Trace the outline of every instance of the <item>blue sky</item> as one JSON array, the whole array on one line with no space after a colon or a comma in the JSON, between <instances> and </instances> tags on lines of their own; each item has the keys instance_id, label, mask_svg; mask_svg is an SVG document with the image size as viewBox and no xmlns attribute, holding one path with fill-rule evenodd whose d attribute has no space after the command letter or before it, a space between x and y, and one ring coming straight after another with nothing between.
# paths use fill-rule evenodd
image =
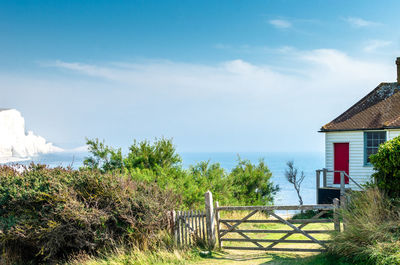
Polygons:
<instances>
[{"instance_id":1,"label":"blue sky","mask_svg":"<svg viewBox=\"0 0 400 265\"><path fill-rule=\"evenodd\" d=\"M381 82L396 80L394 58L400 55L400 18L397 13L400 7L399 1L307 1L60 1L0 1L0 106L19 109L25 117L28 129L63 147L82 146L85 137L98 137L112 144L126 147L135 139L150 139L161 136L172 137L180 151L323 151L323 135L316 132L320 127L341 113Z\"/></svg>"}]
</instances>

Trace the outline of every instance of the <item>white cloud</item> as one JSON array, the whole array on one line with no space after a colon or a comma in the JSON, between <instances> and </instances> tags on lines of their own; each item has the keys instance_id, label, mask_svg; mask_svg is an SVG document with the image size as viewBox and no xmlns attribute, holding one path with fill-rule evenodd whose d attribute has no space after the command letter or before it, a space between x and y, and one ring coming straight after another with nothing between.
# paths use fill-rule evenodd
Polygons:
<instances>
[{"instance_id":1,"label":"white cloud","mask_svg":"<svg viewBox=\"0 0 400 265\"><path fill-rule=\"evenodd\" d=\"M291 28L292 26L291 22L287 20L281 19L276 19L272 20L269 20L269 24L273 25L275 27L280 29L284 29Z\"/></svg>"},{"instance_id":2,"label":"white cloud","mask_svg":"<svg viewBox=\"0 0 400 265\"><path fill-rule=\"evenodd\" d=\"M361 18L355 17L350 17L343 19L352 26L358 28L364 27L368 27L380 25L380 23L366 20Z\"/></svg>"},{"instance_id":3,"label":"white cloud","mask_svg":"<svg viewBox=\"0 0 400 265\"><path fill-rule=\"evenodd\" d=\"M364 48L362 49L366 52L373 52L377 50L378 49L386 47L391 45L392 43L391 41L379 40L370 40L366 42Z\"/></svg>"},{"instance_id":4,"label":"white cloud","mask_svg":"<svg viewBox=\"0 0 400 265\"><path fill-rule=\"evenodd\" d=\"M83 140L85 136L105 139L109 142L128 145L133 138L151 138L157 136L173 137L180 150L203 151L304 151L323 150L323 136L316 132L320 127L340 114L375 87L379 82L394 80L395 68L391 61L387 63L357 59L337 50L327 49L304 51L291 48L280 54L290 67L278 68L271 64L256 64L240 59L227 61L212 65L166 61L152 61L137 63L117 63L97 64L57 61L46 65L56 69L48 80L35 77L18 76L11 78L9 74L0 75L0 82L6 90L0 100L0 105L18 108L33 123L42 121L40 128L54 131L52 137L33 126L29 126L54 142L71 142L71 138ZM62 132L64 136L56 135L56 131ZM61 75L67 71L67 77Z\"/></svg>"}]
</instances>

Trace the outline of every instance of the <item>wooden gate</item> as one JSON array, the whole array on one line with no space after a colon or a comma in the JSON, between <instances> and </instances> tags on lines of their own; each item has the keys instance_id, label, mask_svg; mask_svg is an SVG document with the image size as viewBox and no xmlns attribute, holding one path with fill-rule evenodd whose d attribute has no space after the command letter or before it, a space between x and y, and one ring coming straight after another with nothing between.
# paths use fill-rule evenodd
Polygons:
<instances>
[{"instance_id":1,"label":"wooden gate","mask_svg":"<svg viewBox=\"0 0 400 265\"><path fill-rule=\"evenodd\" d=\"M174 223L174 235L176 243L181 246L195 244L200 242L198 241L206 242L207 233L206 224L206 213L203 211L195 211L179 211L175 212Z\"/></svg>"},{"instance_id":2,"label":"wooden gate","mask_svg":"<svg viewBox=\"0 0 400 265\"><path fill-rule=\"evenodd\" d=\"M228 249L245 250L282 251L320 252L326 250L326 244L330 240L317 239L315 234L327 234L331 232L340 230L340 225L337 210L339 203L338 199L335 199L333 204L292 206L219 206L217 201L216 206L217 235L220 248ZM274 211L294 211L314 210L316 213L312 218L306 219L286 219ZM241 219L220 219L221 212L236 212L250 212ZM320 224L324 223L332 227L328 229L305 230L304 228L310 224ZM333 218L329 219L321 219L321 217L333 209ZM255 234L259 236L252 238L247 234ZM290 243L290 247L279 247ZM241 225L248 226L241 229ZM258 218L253 220L257 213ZM232 237L237 234L241 237ZM224 242L229 242L227 246ZM289 238L294 236L296 239ZM306 244L310 247L304 247ZM291 246L300 246L299 248ZM312 243L314 247L311 247Z\"/></svg>"}]
</instances>

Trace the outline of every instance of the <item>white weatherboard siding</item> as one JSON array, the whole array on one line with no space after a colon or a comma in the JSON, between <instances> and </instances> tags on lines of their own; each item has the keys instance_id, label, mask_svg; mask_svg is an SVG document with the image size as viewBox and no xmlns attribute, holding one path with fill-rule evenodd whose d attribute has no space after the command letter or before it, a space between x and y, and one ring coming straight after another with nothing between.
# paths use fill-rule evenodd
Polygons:
<instances>
[{"instance_id":1,"label":"white weatherboard siding","mask_svg":"<svg viewBox=\"0 0 400 265\"><path fill-rule=\"evenodd\" d=\"M364 131L346 131L342 132L325 132L325 167L329 170L334 170L334 143L349 143L349 174L354 180L360 184L362 184L370 180L370 177L373 172L373 166L364 166ZM400 135L400 129L394 130L387 130L387 140L393 139L395 137ZM333 173L328 173L327 178L327 186L339 187L341 185L333 185ZM352 189L357 189L356 185L350 181L349 184Z\"/></svg>"},{"instance_id":2,"label":"white weatherboard siding","mask_svg":"<svg viewBox=\"0 0 400 265\"><path fill-rule=\"evenodd\" d=\"M387 136L388 140L393 139L395 137L399 136L400 134L400 129L395 129L397 130L388 130Z\"/></svg>"}]
</instances>

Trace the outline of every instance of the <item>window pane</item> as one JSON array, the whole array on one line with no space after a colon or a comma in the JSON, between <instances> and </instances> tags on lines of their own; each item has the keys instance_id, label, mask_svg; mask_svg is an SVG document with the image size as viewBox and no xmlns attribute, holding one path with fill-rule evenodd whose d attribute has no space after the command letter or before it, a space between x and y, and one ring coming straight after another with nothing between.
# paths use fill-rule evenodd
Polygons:
<instances>
[{"instance_id":1,"label":"window pane","mask_svg":"<svg viewBox=\"0 0 400 265\"><path fill-rule=\"evenodd\" d=\"M386 141L386 132L365 132L365 145L366 145L364 150L366 155L366 162L369 163L370 161L369 156L373 154L377 153L379 146Z\"/></svg>"}]
</instances>

